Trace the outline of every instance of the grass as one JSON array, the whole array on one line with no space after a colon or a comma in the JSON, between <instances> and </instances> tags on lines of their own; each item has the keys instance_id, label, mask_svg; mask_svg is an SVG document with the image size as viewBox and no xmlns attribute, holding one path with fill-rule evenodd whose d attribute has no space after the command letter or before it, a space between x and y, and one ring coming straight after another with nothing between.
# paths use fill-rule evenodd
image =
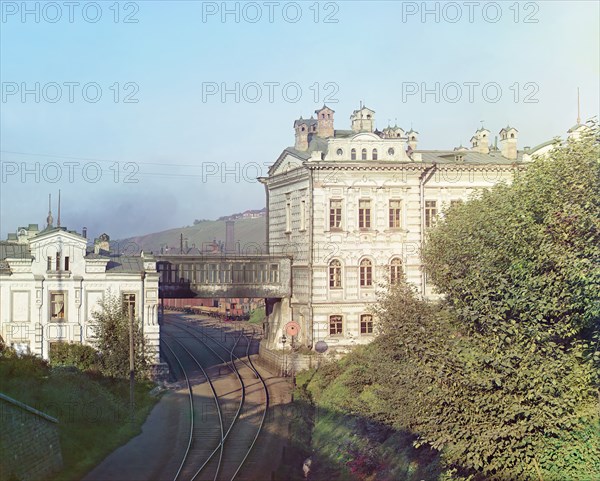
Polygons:
<instances>
[{"instance_id":1,"label":"grass","mask_svg":"<svg viewBox=\"0 0 600 481\"><path fill-rule=\"evenodd\" d=\"M250 324L253 324L262 325L266 316L266 312L264 307L260 307L252 311L249 321Z\"/></svg>"},{"instance_id":2,"label":"grass","mask_svg":"<svg viewBox=\"0 0 600 481\"><path fill-rule=\"evenodd\" d=\"M3 393L52 416L59 420L59 430L64 469L54 477L52 481L80 479L111 452L134 436L140 433L142 425L158 398L148 395L154 385L149 382L136 382L135 398L136 406L133 423L130 418L129 397L129 380L108 378L94 374L83 373L74 368L51 368L43 361L33 356L26 356L22 358L8 357L0 358L0 384Z\"/></svg>"}]
</instances>

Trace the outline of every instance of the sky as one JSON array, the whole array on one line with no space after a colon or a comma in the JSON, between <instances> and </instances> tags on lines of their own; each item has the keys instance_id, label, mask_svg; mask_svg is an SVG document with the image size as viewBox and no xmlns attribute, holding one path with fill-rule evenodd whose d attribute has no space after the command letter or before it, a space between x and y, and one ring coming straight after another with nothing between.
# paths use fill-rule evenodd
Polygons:
<instances>
[{"instance_id":1,"label":"sky","mask_svg":"<svg viewBox=\"0 0 600 481\"><path fill-rule=\"evenodd\" d=\"M0 238L32 222L44 227L51 193L55 220L59 188L61 192L61 225L79 231L86 225L90 237L106 231L114 239L188 225L196 219L208 219L265 206L264 187L257 181L285 148L294 144L293 120L308 117L325 103L335 110L335 128L350 129L349 115L362 103L374 110L379 130L390 124L419 131L419 149L449 149L466 144L482 124L495 135L508 124L519 130L519 147L533 146L565 133L577 119L577 88L580 92L582 121L598 115L600 84L599 1L486 2L316 1L214 2L187 1L87 2L1 2L0 37Z\"/></svg>"}]
</instances>

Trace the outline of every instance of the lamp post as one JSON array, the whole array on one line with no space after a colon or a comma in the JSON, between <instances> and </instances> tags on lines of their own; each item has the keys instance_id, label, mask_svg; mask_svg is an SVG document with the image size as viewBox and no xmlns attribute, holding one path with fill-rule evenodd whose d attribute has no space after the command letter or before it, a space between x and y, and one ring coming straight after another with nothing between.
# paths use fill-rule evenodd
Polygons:
<instances>
[{"instance_id":1,"label":"lamp post","mask_svg":"<svg viewBox=\"0 0 600 481\"><path fill-rule=\"evenodd\" d=\"M286 377L285 354L285 346L287 339L285 335L285 334L281 337L282 349L282 377Z\"/></svg>"},{"instance_id":2,"label":"lamp post","mask_svg":"<svg viewBox=\"0 0 600 481\"><path fill-rule=\"evenodd\" d=\"M129 346L130 354L129 358L130 376L130 409L131 421L133 424L134 418L135 408L134 399L135 377L134 350L134 329L133 327L134 323L133 319L134 315L133 310L133 306L130 302L129 307Z\"/></svg>"}]
</instances>

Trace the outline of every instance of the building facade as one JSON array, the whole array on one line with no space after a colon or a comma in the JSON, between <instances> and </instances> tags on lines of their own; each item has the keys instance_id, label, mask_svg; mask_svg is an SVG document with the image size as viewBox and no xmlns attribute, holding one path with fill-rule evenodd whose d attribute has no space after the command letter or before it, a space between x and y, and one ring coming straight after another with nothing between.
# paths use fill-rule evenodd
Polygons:
<instances>
[{"instance_id":1,"label":"building facade","mask_svg":"<svg viewBox=\"0 0 600 481\"><path fill-rule=\"evenodd\" d=\"M381 290L403 277L415 286L424 298L435 298L435 292L424 271L420 255L426 232L447 209L500 182L511 182L516 171L525 167L537 150L517 148L518 130L509 126L501 129L494 145L490 143L490 131L482 127L472 136L470 149L461 146L450 150L418 150L419 133L412 129L406 131L397 126L375 130L375 112L363 105L350 116L351 130L335 130L334 111L326 106L315 112L317 118L299 119L294 122L295 145L284 150L261 181L265 186L267 202L267 240L270 254L292 256L292 299L274 304L268 311L266 336L270 347L280 349L287 322L294 321L299 324L298 342L312 348L319 340L343 350L355 345L371 342L376 332L376 321L372 309Z\"/></svg>"},{"instance_id":2,"label":"building facade","mask_svg":"<svg viewBox=\"0 0 600 481\"><path fill-rule=\"evenodd\" d=\"M143 254L139 256L119 256L110 253L108 236L104 234L96 240L94 246L88 247L88 240L85 236L61 227L53 227L50 214L48 225L42 232L35 223L19 229L16 234L9 234L7 241L0 242L0 334L5 343L20 352L29 352L47 359L53 344L58 342L91 343L93 336L93 312L99 309L98 301L109 294L119 297L125 309L131 309L140 321L155 364L159 364L158 277L154 258Z\"/></svg>"}]
</instances>

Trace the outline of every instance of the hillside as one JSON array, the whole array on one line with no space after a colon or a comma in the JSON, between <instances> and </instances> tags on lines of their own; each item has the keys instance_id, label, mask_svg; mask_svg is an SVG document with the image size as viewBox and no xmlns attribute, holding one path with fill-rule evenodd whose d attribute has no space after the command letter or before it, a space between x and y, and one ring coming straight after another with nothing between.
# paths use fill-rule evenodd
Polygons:
<instances>
[{"instance_id":1,"label":"hillside","mask_svg":"<svg viewBox=\"0 0 600 481\"><path fill-rule=\"evenodd\" d=\"M113 243L112 249L130 254L136 253L142 250L146 252L160 253L162 248L164 253L166 246L179 250L181 242L181 234L183 234L185 248L186 239L188 248L195 247L199 249L210 244L215 240L225 242L225 219L215 221L204 221L192 226L182 227L144 235L118 240ZM256 246L264 247L266 240L266 217L261 217L240 219L235 221L234 232L235 242L239 244L241 252L249 251L256 252Z\"/></svg>"}]
</instances>

